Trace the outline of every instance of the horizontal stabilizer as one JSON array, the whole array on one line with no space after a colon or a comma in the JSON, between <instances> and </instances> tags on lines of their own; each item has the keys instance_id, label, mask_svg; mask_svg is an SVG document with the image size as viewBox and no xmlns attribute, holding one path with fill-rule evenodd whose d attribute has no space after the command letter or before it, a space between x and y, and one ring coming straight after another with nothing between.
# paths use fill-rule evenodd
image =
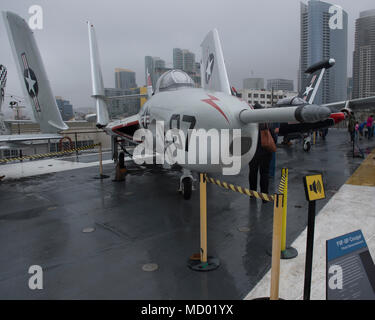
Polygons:
<instances>
[{"instance_id":1,"label":"horizontal stabilizer","mask_svg":"<svg viewBox=\"0 0 375 320\"><path fill-rule=\"evenodd\" d=\"M0 135L0 142L14 142L33 141L41 140L56 139L61 139L62 137L61 135L53 134L14 134L12 135Z\"/></svg>"}]
</instances>

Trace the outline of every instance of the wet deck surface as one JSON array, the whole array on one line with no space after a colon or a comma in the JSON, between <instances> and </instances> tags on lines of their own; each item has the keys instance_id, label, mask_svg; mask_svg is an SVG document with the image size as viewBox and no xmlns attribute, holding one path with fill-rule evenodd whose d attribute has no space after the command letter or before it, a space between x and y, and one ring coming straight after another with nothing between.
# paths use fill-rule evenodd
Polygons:
<instances>
[{"instance_id":1,"label":"wet deck surface","mask_svg":"<svg viewBox=\"0 0 375 320\"><path fill-rule=\"evenodd\" d=\"M199 253L199 192L194 192L191 201L186 201L176 192L179 179L178 173L159 170L140 172L128 175L125 182L114 182L110 179L97 180L98 167L90 167L0 183L0 299L241 299L248 293L270 268L271 258L266 251L271 247L273 206L208 184L208 254L220 258L221 264L217 270L206 273L192 272L187 266L187 260L194 253ZM305 228L307 221L307 208L302 181L304 175L320 171L324 178L327 198L317 203L318 211L351 175L363 160L351 157L347 131L331 129L326 141L318 141L309 154L304 152L300 144L278 149L276 177L271 183L270 191L276 190L282 166L289 169L288 226L287 242L291 243ZM41 265L44 271L44 289L32 291L28 287L30 265ZM226 181L247 187L248 168L235 177L227 177ZM144 272L141 267L147 263L158 263L159 269L153 272ZM375 141L363 141L363 148L375 148ZM113 165L104 165L105 173L113 176ZM94 227L95 231L91 233L81 232L86 227ZM240 227L248 227L250 232L239 232Z\"/></svg>"}]
</instances>

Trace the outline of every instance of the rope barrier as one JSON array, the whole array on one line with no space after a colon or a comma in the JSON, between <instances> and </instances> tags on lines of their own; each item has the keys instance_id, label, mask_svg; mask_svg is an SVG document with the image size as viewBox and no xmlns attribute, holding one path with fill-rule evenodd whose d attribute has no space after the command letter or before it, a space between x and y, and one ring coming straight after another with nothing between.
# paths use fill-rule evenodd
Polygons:
<instances>
[{"instance_id":1,"label":"rope barrier","mask_svg":"<svg viewBox=\"0 0 375 320\"><path fill-rule=\"evenodd\" d=\"M0 163L4 163L16 161L31 160L39 159L47 157L52 157L66 154L71 153L77 151L79 151L96 148L94 147L99 146L102 144L98 143L100 144L95 144L93 145L76 148L74 148L67 150L55 152L52 152L44 154L39 154L27 156L13 158L5 159L0 159Z\"/></svg>"},{"instance_id":2,"label":"rope barrier","mask_svg":"<svg viewBox=\"0 0 375 320\"><path fill-rule=\"evenodd\" d=\"M225 182L221 182L220 180L212 178L205 174L205 178L208 182L219 186L226 189L243 194L260 199L271 202L275 201L274 200L275 196L251 190Z\"/></svg>"}]
</instances>

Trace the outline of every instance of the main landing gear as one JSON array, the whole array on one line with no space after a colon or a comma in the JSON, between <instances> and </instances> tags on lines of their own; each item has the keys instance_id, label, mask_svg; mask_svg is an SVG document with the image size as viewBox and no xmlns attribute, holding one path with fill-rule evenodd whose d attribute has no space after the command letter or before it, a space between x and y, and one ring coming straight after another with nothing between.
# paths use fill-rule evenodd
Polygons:
<instances>
[{"instance_id":1,"label":"main landing gear","mask_svg":"<svg viewBox=\"0 0 375 320\"><path fill-rule=\"evenodd\" d=\"M305 152L309 152L311 148L311 134L307 134L309 135L303 137L303 149Z\"/></svg>"},{"instance_id":2,"label":"main landing gear","mask_svg":"<svg viewBox=\"0 0 375 320\"><path fill-rule=\"evenodd\" d=\"M182 176L180 178L180 185L178 190L183 196L185 200L189 200L191 197L193 189L194 191L193 183L194 179L192 175L190 170L188 170L184 169L183 172Z\"/></svg>"}]
</instances>

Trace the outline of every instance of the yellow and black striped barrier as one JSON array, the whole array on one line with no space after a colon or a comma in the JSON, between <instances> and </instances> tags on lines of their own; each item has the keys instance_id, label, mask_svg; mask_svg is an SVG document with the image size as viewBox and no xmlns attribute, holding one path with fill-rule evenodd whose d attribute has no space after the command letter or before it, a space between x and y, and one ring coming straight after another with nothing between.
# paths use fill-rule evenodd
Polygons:
<instances>
[{"instance_id":1,"label":"yellow and black striped barrier","mask_svg":"<svg viewBox=\"0 0 375 320\"><path fill-rule=\"evenodd\" d=\"M273 233L272 246L272 257L271 276L270 299L273 300L279 300L279 294L280 268L281 247L283 229L282 225L284 208L284 194L287 187L287 175L280 181L279 189L284 193L271 195L254 191L209 177L208 174L200 173L200 260L196 260L195 255L190 259L188 264L191 269L197 271L206 271L215 270L220 264L219 258L209 257L207 253L207 195L206 184L211 183L226 189L246 195L274 203Z\"/></svg>"},{"instance_id":2,"label":"yellow and black striped barrier","mask_svg":"<svg viewBox=\"0 0 375 320\"><path fill-rule=\"evenodd\" d=\"M267 201L272 202L274 201L275 196L251 190L225 182L221 182L220 180L212 178L205 174L205 178L208 182L219 186L226 189L241 193L242 194L250 196L248 197L253 197Z\"/></svg>"},{"instance_id":3,"label":"yellow and black striped barrier","mask_svg":"<svg viewBox=\"0 0 375 320\"><path fill-rule=\"evenodd\" d=\"M33 160L50 157L53 157L61 155L68 154L73 152L86 150L95 148L97 146L101 146L100 142L97 144L92 145L76 148L74 148L67 150L42 154L31 155L27 156L19 157L4 159L0 159L0 163L5 163L17 161L29 160Z\"/></svg>"}]
</instances>

